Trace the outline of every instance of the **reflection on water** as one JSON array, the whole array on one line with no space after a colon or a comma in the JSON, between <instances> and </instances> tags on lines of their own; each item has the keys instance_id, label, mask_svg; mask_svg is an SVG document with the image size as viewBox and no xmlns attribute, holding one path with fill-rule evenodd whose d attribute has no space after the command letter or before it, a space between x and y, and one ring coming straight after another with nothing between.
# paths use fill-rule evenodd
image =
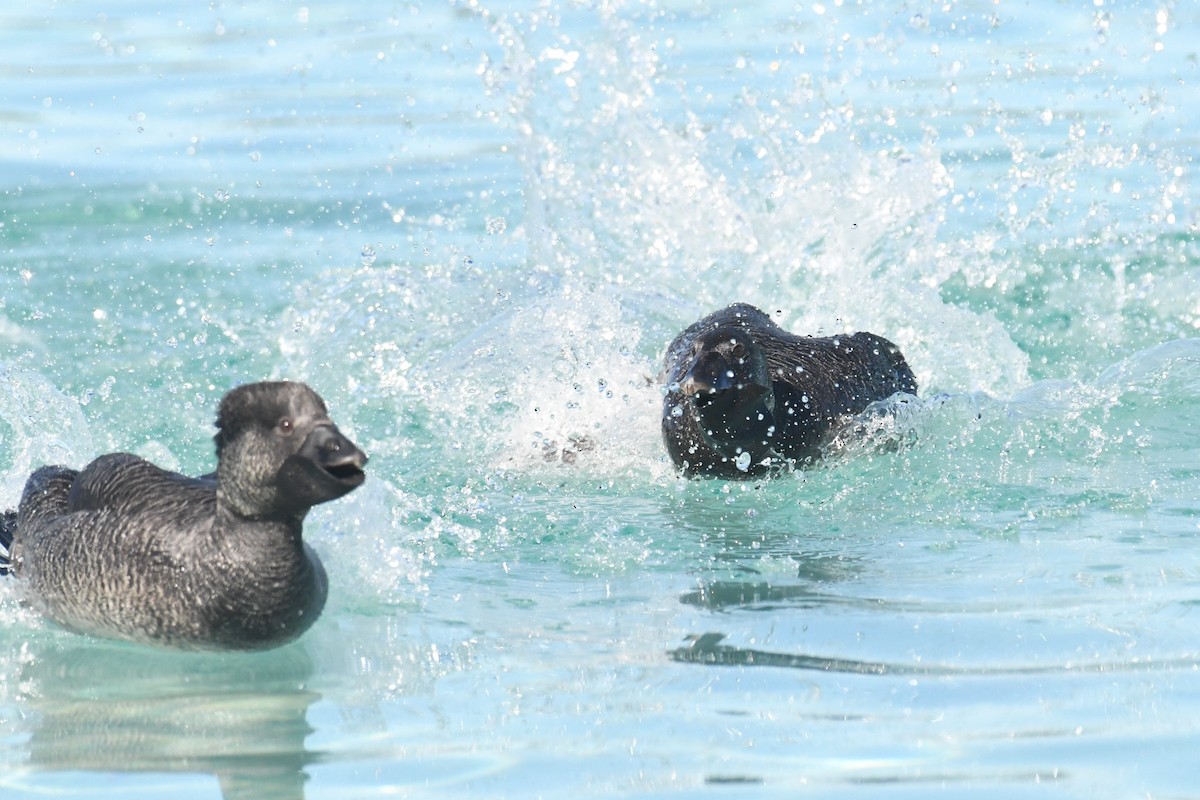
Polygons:
<instances>
[{"instance_id":1,"label":"reflection on water","mask_svg":"<svg viewBox=\"0 0 1200 800\"><path fill-rule=\"evenodd\" d=\"M139 647L95 642L70 643L63 636L25 645L16 674L6 678L18 687L12 699L21 704L30 737L14 756L35 771L73 771L115 773L198 773L216 776L225 800L299 800L304 797L305 767L316 758L303 744L312 730L305 716L319 695L306 687L313 668L303 648L294 646L264 654L204 655L161 652ZM12 777L21 769L12 761L3 768Z\"/></svg>"},{"instance_id":2,"label":"reflection on water","mask_svg":"<svg viewBox=\"0 0 1200 800\"><path fill-rule=\"evenodd\" d=\"M718 581L703 581L695 591L685 593L681 598L682 603L716 611L746 608L768 611L783 607L796 610L807 610L835 603L856 603L864 605L878 605L880 601L865 599L848 598L827 592L822 592L803 585L780 585L762 582Z\"/></svg>"},{"instance_id":3,"label":"reflection on water","mask_svg":"<svg viewBox=\"0 0 1200 800\"><path fill-rule=\"evenodd\" d=\"M1119 663L1069 663L1043 666L995 665L977 667L942 664L910 664L864 661L797 653L786 653L721 644L726 634L710 632L686 637L687 645L671 650L668 655L676 662L723 666L776 667L837 673L888 676L965 677L1037 675L1059 675L1071 673L1110 673L1185 670L1193 670L1200 666L1200 656L1190 655L1163 661L1131 661Z\"/></svg>"}]
</instances>

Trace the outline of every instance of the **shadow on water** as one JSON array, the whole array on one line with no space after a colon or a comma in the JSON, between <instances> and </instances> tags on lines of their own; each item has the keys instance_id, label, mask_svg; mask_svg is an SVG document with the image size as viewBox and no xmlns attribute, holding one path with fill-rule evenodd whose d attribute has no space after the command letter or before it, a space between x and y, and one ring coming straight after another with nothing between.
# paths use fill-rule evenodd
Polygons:
<instances>
[{"instance_id":1,"label":"shadow on water","mask_svg":"<svg viewBox=\"0 0 1200 800\"><path fill-rule=\"evenodd\" d=\"M308 654L297 645L262 654L178 654L108 643L65 646L56 638L26 645L9 686L23 710L29 768L36 772L57 771L115 773L186 773L215 775L225 800L301 800L305 795L306 767L317 758L303 744L312 730L306 720L307 710L321 695L306 688L313 670ZM10 780L21 770L11 762L4 769Z\"/></svg>"},{"instance_id":2,"label":"shadow on water","mask_svg":"<svg viewBox=\"0 0 1200 800\"><path fill-rule=\"evenodd\" d=\"M669 651L668 655L673 661L714 666L750 666L777 667L820 672L883 676L958 677L978 677L1028 675L1058 675L1072 673L1120 673L1179 670L1195 670L1200 662L1200 656L1194 654L1159 661L1149 660L1119 662L1067 663L1047 665L1000 665L975 667L932 664L908 664L840 658L798 653L786 653L721 644L726 634L710 632L686 637L687 645Z\"/></svg>"}]
</instances>

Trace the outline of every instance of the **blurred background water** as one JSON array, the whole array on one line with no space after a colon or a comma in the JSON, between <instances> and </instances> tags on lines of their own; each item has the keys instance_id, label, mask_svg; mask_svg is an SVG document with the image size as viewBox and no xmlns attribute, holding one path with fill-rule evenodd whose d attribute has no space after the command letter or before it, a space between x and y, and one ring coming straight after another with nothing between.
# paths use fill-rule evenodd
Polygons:
<instances>
[{"instance_id":1,"label":"blurred background water","mask_svg":"<svg viewBox=\"0 0 1200 800\"><path fill-rule=\"evenodd\" d=\"M718 796L1193 797L1200 702L1200 470L1200 256L1195 181L1200 138L1200 10L1192 3L814 2L750 4L659 2L218 2L160 10L116 0L9 5L0 15L0 500L11 507L32 467L127 449L191 474L212 469L212 421L220 396L237 383L276 376L309 381L372 460L366 487L312 514L305 532L331 573L331 605L302 641L265 655L166 654L65 634L25 611L12 580L0 584L0 795L11 797L343 798L347 797ZM901 345L924 397L878 435L912 442L891 454L865 447L820 469L765 483L681 482L659 442L659 361L669 339L699 316L736 299L757 304L794 332L875 331Z\"/></svg>"}]
</instances>

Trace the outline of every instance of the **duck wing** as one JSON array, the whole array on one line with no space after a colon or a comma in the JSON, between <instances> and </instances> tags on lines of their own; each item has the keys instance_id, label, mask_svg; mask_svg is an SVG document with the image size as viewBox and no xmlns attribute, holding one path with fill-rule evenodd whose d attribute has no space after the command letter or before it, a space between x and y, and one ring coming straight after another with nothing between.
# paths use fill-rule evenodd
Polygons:
<instances>
[{"instance_id":1,"label":"duck wing","mask_svg":"<svg viewBox=\"0 0 1200 800\"><path fill-rule=\"evenodd\" d=\"M214 476L192 477L163 469L137 456L126 453L115 453L99 457L82 470L72 482L65 510L66 513L112 509L128 513L133 513L161 501L166 501L174 505L190 505L194 503L207 506L206 499L215 503L217 481Z\"/></svg>"}]
</instances>

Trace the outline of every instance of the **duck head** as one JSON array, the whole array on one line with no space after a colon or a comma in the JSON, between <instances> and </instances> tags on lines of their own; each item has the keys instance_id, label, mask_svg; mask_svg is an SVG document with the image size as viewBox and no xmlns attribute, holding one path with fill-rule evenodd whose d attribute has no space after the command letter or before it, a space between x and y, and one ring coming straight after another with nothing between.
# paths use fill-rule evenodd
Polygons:
<instances>
[{"instance_id":1,"label":"duck head","mask_svg":"<svg viewBox=\"0 0 1200 800\"><path fill-rule=\"evenodd\" d=\"M702 415L729 411L763 401L773 406L773 395L765 353L744 328L736 325L725 325L697 337L693 347L690 363L686 364L678 386L681 394L692 399Z\"/></svg>"},{"instance_id":2,"label":"duck head","mask_svg":"<svg viewBox=\"0 0 1200 800\"><path fill-rule=\"evenodd\" d=\"M222 401L217 420L218 496L244 517L303 516L311 506L337 499L363 484L368 457L335 426L320 396L305 384L282 381L248 384L230 391Z\"/></svg>"}]
</instances>

